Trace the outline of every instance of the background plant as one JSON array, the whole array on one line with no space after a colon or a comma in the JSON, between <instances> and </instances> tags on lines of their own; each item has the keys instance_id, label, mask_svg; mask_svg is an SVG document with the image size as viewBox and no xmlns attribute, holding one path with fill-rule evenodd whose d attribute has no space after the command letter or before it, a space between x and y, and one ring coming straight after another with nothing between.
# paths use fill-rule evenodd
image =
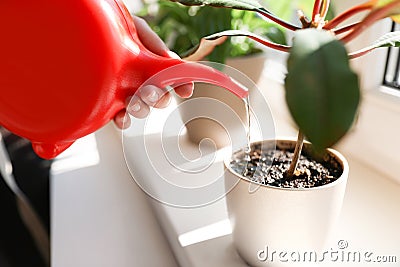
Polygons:
<instances>
[{"instance_id":1,"label":"background plant","mask_svg":"<svg viewBox=\"0 0 400 267\"><path fill-rule=\"evenodd\" d=\"M269 10L274 14L283 20L287 21L291 21L298 20L297 11L301 9L304 13L304 15L310 18L312 15L312 8L314 4L314 0L286 0L278 1L264 0L260 2ZM335 11L334 6L330 3L326 18L327 20L331 20L335 15Z\"/></svg>"},{"instance_id":2,"label":"background plant","mask_svg":"<svg viewBox=\"0 0 400 267\"><path fill-rule=\"evenodd\" d=\"M144 7L138 14L146 19L153 29L166 43L170 49L182 57L184 57L198 46L202 37L218 32L231 29L240 30L238 29L254 32L276 43L282 44L286 44L286 38L283 28L276 24L267 22L262 19L253 12L243 10L225 9L218 9L208 6L185 6L164 0L158 0L160 1L144 2ZM237 57L262 52L255 42L247 38L238 36L216 47L213 51L207 58L208 60L223 63L229 57Z\"/></svg>"},{"instance_id":3,"label":"background plant","mask_svg":"<svg viewBox=\"0 0 400 267\"><path fill-rule=\"evenodd\" d=\"M245 36L273 49L289 53L287 64L288 71L285 81L286 101L293 117L299 128L298 140L293 161L287 175L292 176L300 154L304 138L309 138L316 150L322 150L335 144L346 134L351 127L357 112L360 99L360 90L357 74L351 70L349 60L363 55L379 47L399 46L400 36L399 32L388 33L366 47L354 52L348 52L344 45L358 36L367 28L377 21L389 17L399 22L400 18L400 0L371 0L350 8L337 16L328 21L326 19L330 5L330 0L314 0L309 18L300 10L297 15L301 24L294 24L276 15L255 0L174 0L186 5L206 5L251 11L279 25L292 32L294 36L292 45L282 44L266 39L254 32L249 31L229 30L217 33L206 38L211 40L225 36ZM342 26L343 22L362 12L366 13L364 18L358 22ZM273 4L273 0L265 3ZM218 23L217 17L213 23Z\"/></svg>"}]
</instances>

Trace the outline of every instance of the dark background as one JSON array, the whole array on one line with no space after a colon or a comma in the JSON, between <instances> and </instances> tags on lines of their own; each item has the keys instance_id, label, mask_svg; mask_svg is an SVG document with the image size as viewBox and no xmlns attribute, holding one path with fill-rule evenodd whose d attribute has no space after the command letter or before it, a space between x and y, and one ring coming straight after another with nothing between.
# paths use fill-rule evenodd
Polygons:
<instances>
[{"instance_id":1,"label":"dark background","mask_svg":"<svg viewBox=\"0 0 400 267\"><path fill-rule=\"evenodd\" d=\"M49 172L52 161L40 159L33 151L30 142L24 139L12 134L3 128L0 128L0 133L2 136L12 164L14 177L18 185L27 197L41 220L50 236L49 180ZM16 197L6 183L0 173L0 267L41 267L47 266L42 258L30 233L21 218L16 205Z\"/></svg>"}]
</instances>

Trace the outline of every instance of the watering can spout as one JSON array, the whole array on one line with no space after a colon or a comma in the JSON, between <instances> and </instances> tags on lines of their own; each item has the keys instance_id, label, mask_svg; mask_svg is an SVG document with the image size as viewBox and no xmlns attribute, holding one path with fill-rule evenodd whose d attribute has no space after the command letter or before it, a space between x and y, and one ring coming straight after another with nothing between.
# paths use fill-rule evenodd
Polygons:
<instances>
[{"instance_id":1,"label":"watering can spout","mask_svg":"<svg viewBox=\"0 0 400 267\"><path fill-rule=\"evenodd\" d=\"M244 98L248 96L248 88L238 82L226 74L210 66L197 62L188 62L178 59L172 59L158 56L158 55L151 54L142 62L150 62L150 64L162 66L155 73L153 69L153 77L150 77L145 83L151 82L152 84L161 88L164 88L168 86L173 87L194 82L207 83L221 87L229 91L240 98Z\"/></svg>"},{"instance_id":2,"label":"watering can spout","mask_svg":"<svg viewBox=\"0 0 400 267\"><path fill-rule=\"evenodd\" d=\"M227 75L209 66L198 63L190 63L186 62L173 68L175 75L169 79L160 74L159 77L164 81L160 85L178 84L182 84L190 82L199 82L211 84L224 88L234 94L240 98L244 98L248 96L248 89L244 86Z\"/></svg>"}]
</instances>

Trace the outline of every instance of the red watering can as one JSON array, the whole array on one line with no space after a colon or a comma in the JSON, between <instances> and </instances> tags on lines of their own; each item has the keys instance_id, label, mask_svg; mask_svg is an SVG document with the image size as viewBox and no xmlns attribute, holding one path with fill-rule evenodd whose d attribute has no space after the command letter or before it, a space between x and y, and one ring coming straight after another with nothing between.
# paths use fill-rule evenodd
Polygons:
<instances>
[{"instance_id":1,"label":"red watering can","mask_svg":"<svg viewBox=\"0 0 400 267\"><path fill-rule=\"evenodd\" d=\"M187 78L166 77L155 86L163 87L187 82L191 79L210 82L228 89L240 97L247 96L247 91L224 74L200 64L183 64L182 60L163 57L153 54L140 43L131 16L123 4L118 0L0 0L0 11L1 38L0 47L0 124L16 134L31 140L35 153L44 158L53 158L70 146L75 140L95 131L104 125L125 107L125 100L137 90L143 82L155 74L171 66L182 64L182 70L188 73Z\"/></svg>"}]
</instances>

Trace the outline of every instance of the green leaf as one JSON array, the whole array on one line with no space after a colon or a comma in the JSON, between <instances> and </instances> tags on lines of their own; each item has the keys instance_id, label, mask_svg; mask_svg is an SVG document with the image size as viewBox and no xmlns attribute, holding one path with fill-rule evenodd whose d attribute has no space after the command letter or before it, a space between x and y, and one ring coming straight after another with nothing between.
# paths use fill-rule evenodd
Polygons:
<instances>
[{"instance_id":1,"label":"green leaf","mask_svg":"<svg viewBox=\"0 0 400 267\"><path fill-rule=\"evenodd\" d=\"M375 42L368 46L364 48L352 53L351 55L361 55L370 51L377 48L384 47L400 47L400 31L394 31L396 32L391 32L384 35L376 40Z\"/></svg>"},{"instance_id":2,"label":"green leaf","mask_svg":"<svg viewBox=\"0 0 400 267\"><path fill-rule=\"evenodd\" d=\"M170 1L178 2L184 5L207 5L217 7L223 7L239 9L248 10L257 10L262 8L262 5L259 4L258 1L254 0L172 0Z\"/></svg>"},{"instance_id":3,"label":"green leaf","mask_svg":"<svg viewBox=\"0 0 400 267\"><path fill-rule=\"evenodd\" d=\"M266 34L267 38L273 42L278 44L287 45L286 36L284 32L279 28L275 27L268 27L270 28L266 29L265 36Z\"/></svg>"},{"instance_id":4,"label":"green leaf","mask_svg":"<svg viewBox=\"0 0 400 267\"><path fill-rule=\"evenodd\" d=\"M347 52L342 43L329 33L325 31L313 29L300 30L296 32L293 43L293 47L288 59L288 73L285 80L286 100L290 111L295 121L301 130L314 145L316 149L320 150L333 145L345 135L352 125L357 109L359 103L360 93L357 75L350 68Z\"/></svg>"}]
</instances>

